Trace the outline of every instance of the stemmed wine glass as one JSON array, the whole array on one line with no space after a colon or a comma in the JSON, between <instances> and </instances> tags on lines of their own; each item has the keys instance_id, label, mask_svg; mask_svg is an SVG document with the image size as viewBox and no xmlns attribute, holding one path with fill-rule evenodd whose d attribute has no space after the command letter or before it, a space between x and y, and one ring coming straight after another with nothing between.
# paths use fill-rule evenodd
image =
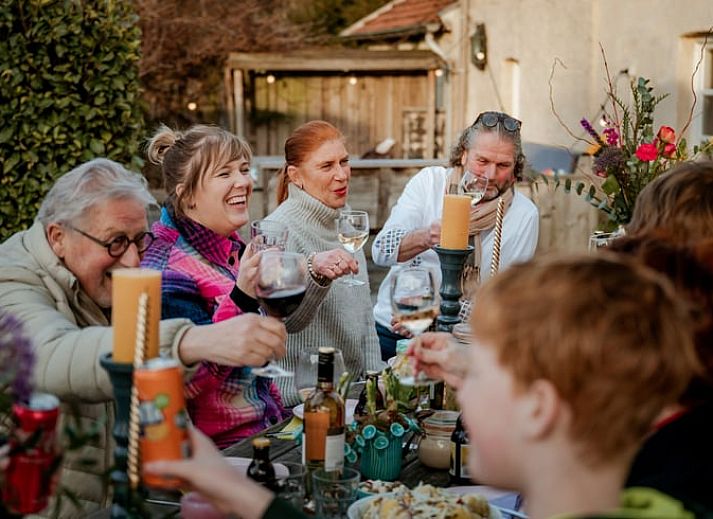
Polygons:
<instances>
[{"instance_id":1,"label":"stemmed wine glass","mask_svg":"<svg viewBox=\"0 0 713 519\"><path fill-rule=\"evenodd\" d=\"M263 310L269 315L283 320L293 313L300 305L304 297L307 285L307 271L306 260L302 254L275 250L266 250L261 253L256 282L256 296ZM293 376L292 372L286 370L269 361L265 366L251 369L255 375L274 378L279 377Z\"/></svg>"},{"instance_id":2,"label":"stemmed wine glass","mask_svg":"<svg viewBox=\"0 0 713 519\"><path fill-rule=\"evenodd\" d=\"M394 320L404 327L415 336L424 332L430 325L439 312L439 302L436 282L432 270L424 267L407 267L396 271L391 283L390 292L392 309ZM436 382L428 379L422 372L415 376L400 377L400 383L406 385L426 385Z\"/></svg>"},{"instance_id":3,"label":"stemmed wine glass","mask_svg":"<svg viewBox=\"0 0 713 519\"><path fill-rule=\"evenodd\" d=\"M488 185L488 179L474 174L471 171L465 170L458 187L460 193L471 197L471 207L476 205L484 198Z\"/></svg>"},{"instance_id":4,"label":"stemmed wine glass","mask_svg":"<svg viewBox=\"0 0 713 519\"><path fill-rule=\"evenodd\" d=\"M369 235L369 224L368 213L364 211L341 211L336 221L338 239L344 248L354 256L365 244ZM342 277L339 282L352 286L359 286L366 283L355 278L354 273L347 277Z\"/></svg>"}]
</instances>

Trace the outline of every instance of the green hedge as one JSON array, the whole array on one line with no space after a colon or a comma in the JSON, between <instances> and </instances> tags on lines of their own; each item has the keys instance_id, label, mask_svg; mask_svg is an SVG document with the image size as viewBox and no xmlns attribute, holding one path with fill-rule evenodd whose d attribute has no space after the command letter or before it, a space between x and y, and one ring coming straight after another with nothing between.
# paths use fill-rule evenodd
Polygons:
<instances>
[{"instance_id":1,"label":"green hedge","mask_svg":"<svg viewBox=\"0 0 713 519\"><path fill-rule=\"evenodd\" d=\"M57 177L83 162L96 157L109 157L137 170L141 164L138 149L142 126L138 72L140 53L140 33L132 3L126 0L10 0L0 3L0 181L0 240L30 225L45 194Z\"/></svg>"}]
</instances>

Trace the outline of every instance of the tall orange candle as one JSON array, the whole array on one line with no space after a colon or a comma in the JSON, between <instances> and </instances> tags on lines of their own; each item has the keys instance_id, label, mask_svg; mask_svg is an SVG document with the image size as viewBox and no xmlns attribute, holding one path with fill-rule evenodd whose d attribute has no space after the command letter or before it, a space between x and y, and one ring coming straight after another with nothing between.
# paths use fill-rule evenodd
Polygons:
<instances>
[{"instance_id":1,"label":"tall orange candle","mask_svg":"<svg viewBox=\"0 0 713 519\"><path fill-rule=\"evenodd\" d=\"M161 272L157 270L138 268L115 269L112 274L112 310L113 338L113 361L121 363L133 363L136 338L136 330L139 296L145 291L148 296L148 309L147 316L145 360L159 356L159 324L161 313Z\"/></svg>"},{"instance_id":2,"label":"tall orange candle","mask_svg":"<svg viewBox=\"0 0 713 519\"><path fill-rule=\"evenodd\" d=\"M471 197L464 195L446 194L444 198L441 227L441 238L440 247L447 249L455 249L462 250L467 248L468 244L468 229L470 216L471 202Z\"/></svg>"}]
</instances>

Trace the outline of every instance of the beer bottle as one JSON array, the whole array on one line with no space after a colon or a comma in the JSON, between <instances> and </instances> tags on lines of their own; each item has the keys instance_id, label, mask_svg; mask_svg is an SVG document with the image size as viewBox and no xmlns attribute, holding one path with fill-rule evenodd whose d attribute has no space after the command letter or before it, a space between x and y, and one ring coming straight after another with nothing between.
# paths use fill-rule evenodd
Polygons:
<instances>
[{"instance_id":1,"label":"beer bottle","mask_svg":"<svg viewBox=\"0 0 713 519\"><path fill-rule=\"evenodd\" d=\"M270 489L274 489L276 479L274 467L269 458L270 439L262 437L252 439L253 451L253 458L248 468L247 473L248 477Z\"/></svg>"},{"instance_id":2,"label":"beer bottle","mask_svg":"<svg viewBox=\"0 0 713 519\"><path fill-rule=\"evenodd\" d=\"M450 444L450 463L449 472L451 483L455 485L472 485L467 468L468 454L468 446L469 442L467 432L463 426L461 413L458 417L455 428L451 435Z\"/></svg>"}]
</instances>

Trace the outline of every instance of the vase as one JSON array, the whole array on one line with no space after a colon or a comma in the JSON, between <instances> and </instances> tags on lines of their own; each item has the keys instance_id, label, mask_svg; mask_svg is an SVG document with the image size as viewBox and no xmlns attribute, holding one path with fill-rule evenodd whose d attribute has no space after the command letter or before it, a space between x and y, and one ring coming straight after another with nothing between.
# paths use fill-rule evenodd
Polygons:
<instances>
[{"instance_id":1,"label":"vase","mask_svg":"<svg viewBox=\"0 0 713 519\"><path fill-rule=\"evenodd\" d=\"M401 439L389 434L385 434L380 431L376 434L383 440L367 442L361 453L360 471L366 479L389 481L395 481L398 477L401 471L402 459L402 450ZM385 439L389 442L383 447Z\"/></svg>"}]
</instances>

